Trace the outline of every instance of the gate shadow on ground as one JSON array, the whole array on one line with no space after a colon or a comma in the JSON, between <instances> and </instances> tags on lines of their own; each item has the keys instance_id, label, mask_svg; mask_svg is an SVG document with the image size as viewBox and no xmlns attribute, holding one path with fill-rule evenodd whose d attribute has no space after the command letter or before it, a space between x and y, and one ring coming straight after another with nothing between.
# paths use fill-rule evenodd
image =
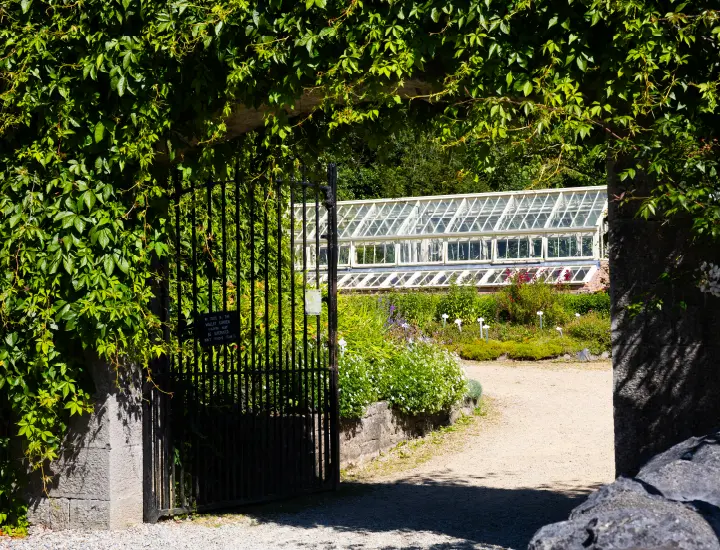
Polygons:
<instances>
[{"instance_id":1,"label":"gate shadow on ground","mask_svg":"<svg viewBox=\"0 0 720 550\"><path fill-rule=\"evenodd\" d=\"M236 511L251 517L260 522L269 522L299 528L327 527L342 532L376 533L385 532L424 531L456 538L458 542L436 544L427 548L438 550L445 548L469 549L482 544L524 549L534 533L543 525L566 519L571 509L581 503L589 491L530 488L508 489L485 487L480 484L487 478L473 478L459 484L456 478L446 480L434 478L409 478L393 483L344 483L337 492L300 497L295 499ZM363 548L353 544L351 548Z\"/></svg>"}]
</instances>

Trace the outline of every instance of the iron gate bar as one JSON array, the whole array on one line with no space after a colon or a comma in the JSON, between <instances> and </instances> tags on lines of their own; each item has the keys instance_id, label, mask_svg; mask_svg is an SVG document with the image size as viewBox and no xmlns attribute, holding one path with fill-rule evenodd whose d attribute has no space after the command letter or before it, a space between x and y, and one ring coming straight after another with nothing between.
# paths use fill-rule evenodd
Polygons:
<instances>
[{"instance_id":1,"label":"iron gate bar","mask_svg":"<svg viewBox=\"0 0 720 550\"><path fill-rule=\"evenodd\" d=\"M327 439L332 439L332 464L334 464L332 484L336 489L340 482L340 430L337 341L337 328L338 324L337 311L337 269L339 252L338 248L337 191L337 165L331 162L327 169L327 176L329 191L326 197L326 206L328 213L328 225L327 229L328 239L328 333L329 390L330 409L328 414L330 418L330 432Z\"/></svg>"}]
</instances>

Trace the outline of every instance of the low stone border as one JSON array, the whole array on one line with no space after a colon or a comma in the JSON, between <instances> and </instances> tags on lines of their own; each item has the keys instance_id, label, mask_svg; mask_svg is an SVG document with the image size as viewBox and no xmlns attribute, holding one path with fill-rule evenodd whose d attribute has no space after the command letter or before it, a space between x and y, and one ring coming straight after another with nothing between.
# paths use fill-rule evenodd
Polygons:
<instances>
[{"instance_id":1,"label":"low stone border","mask_svg":"<svg viewBox=\"0 0 720 550\"><path fill-rule=\"evenodd\" d=\"M450 410L432 414L410 415L393 410L388 402L382 401L370 405L362 418L355 420L342 420L340 438L340 462L342 467L358 465L368 461L393 447L402 441L421 437L440 427L454 424L461 416L470 415L477 406L478 400L466 397L464 401L457 404Z\"/></svg>"}]
</instances>

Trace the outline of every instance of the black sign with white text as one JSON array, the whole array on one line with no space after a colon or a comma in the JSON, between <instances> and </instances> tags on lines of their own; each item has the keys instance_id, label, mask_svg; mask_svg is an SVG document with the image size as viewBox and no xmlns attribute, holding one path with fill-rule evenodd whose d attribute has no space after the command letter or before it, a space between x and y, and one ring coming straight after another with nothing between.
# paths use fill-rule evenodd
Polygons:
<instances>
[{"instance_id":1,"label":"black sign with white text","mask_svg":"<svg viewBox=\"0 0 720 550\"><path fill-rule=\"evenodd\" d=\"M202 347L209 347L231 343L235 343L239 341L239 323L237 311L220 311L211 313L201 314L198 318L196 323L198 341Z\"/></svg>"}]
</instances>

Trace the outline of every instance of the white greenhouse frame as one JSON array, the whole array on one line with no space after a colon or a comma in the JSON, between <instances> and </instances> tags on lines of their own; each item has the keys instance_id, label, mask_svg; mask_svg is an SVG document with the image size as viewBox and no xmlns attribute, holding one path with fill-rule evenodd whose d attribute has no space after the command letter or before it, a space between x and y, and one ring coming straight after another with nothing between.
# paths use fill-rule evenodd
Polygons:
<instances>
[{"instance_id":1,"label":"white greenhouse frame","mask_svg":"<svg viewBox=\"0 0 720 550\"><path fill-rule=\"evenodd\" d=\"M520 270L545 281L581 285L591 281L606 253L604 241L606 232L607 200L606 186L540 190L372 200L342 201L337 203L339 244L338 285L339 289L372 290L399 288L443 288L453 283L489 287L507 284L508 277ZM315 267L315 208L305 210L307 221L307 267ZM302 234L295 234L296 260L302 259ZM326 279L324 260L324 246L321 250L320 278ZM326 233L327 220L324 215L317 226L322 236ZM303 204L295 204L295 218L302 219Z\"/></svg>"}]
</instances>

